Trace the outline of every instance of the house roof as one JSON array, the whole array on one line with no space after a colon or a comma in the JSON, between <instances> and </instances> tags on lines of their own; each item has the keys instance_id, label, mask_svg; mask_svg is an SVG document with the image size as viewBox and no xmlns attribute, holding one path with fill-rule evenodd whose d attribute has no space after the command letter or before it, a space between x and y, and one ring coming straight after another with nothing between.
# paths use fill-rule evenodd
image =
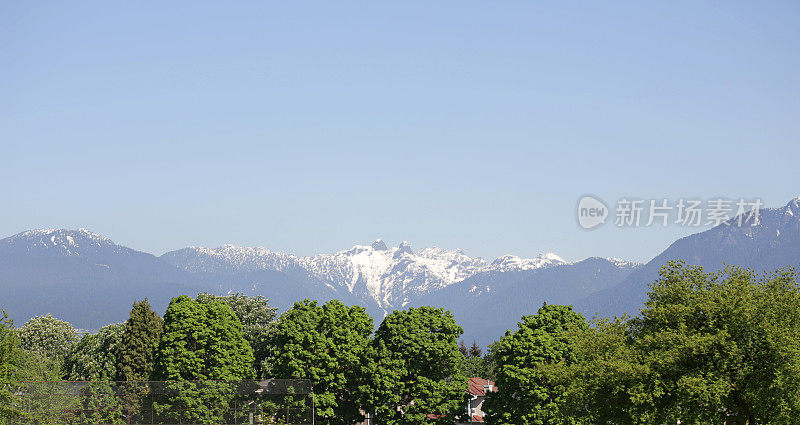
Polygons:
<instances>
[{"instance_id":1,"label":"house roof","mask_svg":"<svg viewBox=\"0 0 800 425\"><path fill-rule=\"evenodd\" d=\"M439 419L445 417L444 415L432 414L427 414L426 417L427 419L434 420ZM484 422L484 418L480 416L476 415L472 415L471 420L468 422Z\"/></svg>"},{"instance_id":2,"label":"house roof","mask_svg":"<svg viewBox=\"0 0 800 425\"><path fill-rule=\"evenodd\" d=\"M469 380L467 392L475 396L486 396L485 388L487 385L492 386L491 392L496 392L497 388L494 382L486 379L475 377L469 378Z\"/></svg>"}]
</instances>

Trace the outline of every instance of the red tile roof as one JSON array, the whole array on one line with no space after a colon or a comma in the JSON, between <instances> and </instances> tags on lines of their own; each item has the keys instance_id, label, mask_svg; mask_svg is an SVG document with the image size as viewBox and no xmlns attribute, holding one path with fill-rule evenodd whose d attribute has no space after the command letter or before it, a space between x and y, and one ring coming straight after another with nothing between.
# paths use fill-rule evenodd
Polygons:
<instances>
[{"instance_id":1,"label":"red tile roof","mask_svg":"<svg viewBox=\"0 0 800 425\"><path fill-rule=\"evenodd\" d=\"M467 391L471 394L477 396L486 396L485 387L488 385L493 386L491 392L496 392L497 390L494 382L486 379L474 377L473 378L469 378L469 382Z\"/></svg>"},{"instance_id":2,"label":"red tile roof","mask_svg":"<svg viewBox=\"0 0 800 425\"><path fill-rule=\"evenodd\" d=\"M425 418L433 420L439 419L444 417L444 415L431 414L427 414ZM472 415L472 419L471 422L484 422L484 418L480 416L476 415Z\"/></svg>"}]
</instances>

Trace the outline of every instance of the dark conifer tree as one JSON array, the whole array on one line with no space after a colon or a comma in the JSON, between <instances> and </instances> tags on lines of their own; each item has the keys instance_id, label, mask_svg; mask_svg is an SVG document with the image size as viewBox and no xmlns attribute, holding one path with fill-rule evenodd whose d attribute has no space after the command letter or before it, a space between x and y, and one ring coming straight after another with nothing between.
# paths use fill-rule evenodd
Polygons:
<instances>
[{"instance_id":1,"label":"dark conifer tree","mask_svg":"<svg viewBox=\"0 0 800 425\"><path fill-rule=\"evenodd\" d=\"M475 357L477 358L482 357L482 352L481 348L477 345L476 341L473 341L473 343L469 349L469 356L471 357Z\"/></svg>"},{"instance_id":2,"label":"dark conifer tree","mask_svg":"<svg viewBox=\"0 0 800 425\"><path fill-rule=\"evenodd\" d=\"M125 323L117 359L117 379L125 381L140 381L149 379L153 369L156 348L162 331L163 320L152 309L146 297L145 299L134 303L129 319Z\"/></svg>"},{"instance_id":3,"label":"dark conifer tree","mask_svg":"<svg viewBox=\"0 0 800 425\"><path fill-rule=\"evenodd\" d=\"M459 350L464 357L468 357L470 351L462 339L459 343Z\"/></svg>"}]
</instances>

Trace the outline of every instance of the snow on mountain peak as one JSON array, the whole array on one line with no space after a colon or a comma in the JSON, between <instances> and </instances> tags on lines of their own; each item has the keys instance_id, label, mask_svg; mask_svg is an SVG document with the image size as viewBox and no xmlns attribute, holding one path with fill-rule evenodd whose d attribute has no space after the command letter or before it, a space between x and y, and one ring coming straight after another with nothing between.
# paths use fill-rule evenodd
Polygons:
<instances>
[{"instance_id":1,"label":"snow on mountain peak","mask_svg":"<svg viewBox=\"0 0 800 425\"><path fill-rule=\"evenodd\" d=\"M793 216L796 215L800 216L800 197L797 197L789 202L785 207L786 213Z\"/></svg>"},{"instance_id":2,"label":"snow on mountain peak","mask_svg":"<svg viewBox=\"0 0 800 425\"><path fill-rule=\"evenodd\" d=\"M322 254L306 257L272 251L265 248L255 248L224 245L214 249L194 247L165 254L166 259L190 272L209 272L226 273L249 272L261 270L274 270L284 272L302 271L326 283L331 288L364 295L373 300L382 308L387 309L404 305L409 299L459 282L478 273L493 271L528 270L565 264L564 260L552 253L542 254L535 258L527 259L509 255L500 258L490 263L480 257L470 257L462 251L431 247L413 251L409 243L404 241L397 246L389 248L383 240L379 239L369 245L357 245L350 249L331 254Z\"/></svg>"},{"instance_id":3,"label":"snow on mountain peak","mask_svg":"<svg viewBox=\"0 0 800 425\"><path fill-rule=\"evenodd\" d=\"M72 246L76 247L80 244L87 244L103 245L114 244L110 239L82 228L77 230L57 229L39 229L26 231L15 235L10 238L13 241L26 241L30 243L41 243L45 245L51 245Z\"/></svg>"},{"instance_id":4,"label":"snow on mountain peak","mask_svg":"<svg viewBox=\"0 0 800 425\"><path fill-rule=\"evenodd\" d=\"M388 249L386 245L383 240L379 238L374 242L373 242L371 246L373 250L377 250L384 251Z\"/></svg>"},{"instance_id":5,"label":"snow on mountain peak","mask_svg":"<svg viewBox=\"0 0 800 425\"><path fill-rule=\"evenodd\" d=\"M614 257L607 257L605 259L617 267L637 267L643 265L640 263L626 260Z\"/></svg>"},{"instance_id":6,"label":"snow on mountain peak","mask_svg":"<svg viewBox=\"0 0 800 425\"><path fill-rule=\"evenodd\" d=\"M34 229L19 233L11 237L12 239L23 240L31 240L45 237L52 238L78 237L99 242L111 242L110 239L82 228L75 230L52 228L54 229Z\"/></svg>"},{"instance_id":7,"label":"snow on mountain peak","mask_svg":"<svg viewBox=\"0 0 800 425\"><path fill-rule=\"evenodd\" d=\"M494 269L503 271L514 270L528 270L557 265L567 264L567 262L557 255L553 253L544 253L534 258L527 259L512 255L506 255L494 260L491 264Z\"/></svg>"},{"instance_id":8,"label":"snow on mountain peak","mask_svg":"<svg viewBox=\"0 0 800 425\"><path fill-rule=\"evenodd\" d=\"M396 255L399 255L405 253L410 254L414 253L413 252L409 243L405 241L402 241L398 246L398 250Z\"/></svg>"},{"instance_id":9,"label":"snow on mountain peak","mask_svg":"<svg viewBox=\"0 0 800 425\"><path fill-rule=\"evenodd\" d=\"M25 231L4 239L3 243L22 251L31 253L36 252L50 255L79 256L91 255L103 249L110 248L118 251L123 249L108 238L82 228L77 230L59 229L38 229Z\"/></svg>"}]
</instances>

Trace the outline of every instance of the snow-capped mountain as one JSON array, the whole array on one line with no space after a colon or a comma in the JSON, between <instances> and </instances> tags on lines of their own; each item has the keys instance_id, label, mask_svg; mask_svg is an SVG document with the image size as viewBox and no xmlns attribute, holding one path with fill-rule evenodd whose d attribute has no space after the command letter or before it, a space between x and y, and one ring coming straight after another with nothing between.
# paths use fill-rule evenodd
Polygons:
<instances>
[{"instance_id":1,"label":"snow-capped mountain","mask_svg":"<svg viewBox=\"0 0 800 425\"><path fill-rule=\"evenodd\" d=\"M95 329L107 324L124 320L133 302L148 296L156 311L163 312L172 296L207 291L221 294L234 291L263 296L282 311L303 298L324 301L335 298L351 305L362 305L378 320L393 309L424 303L452 310L462 323L468 336L484 344L496 338L521 315L533 312L541 300L569 302L583 295L614 285L635 266L619 260L587 260L569 264L551 252L531 259L507 255L491 261L469 256L462 251L432 247L415 250L406 242L390 248L381 240L339 252L305 257L258 248L225 245L214 249L193 247L171 252L159 257L116 244L109 238L84 230L47 229L28 231L0 240L0 304L20 325L34 315L51 313L82 328ZM490 316L474 315L475 310L494 312Z\"/></svg>"},{"instance_id":2,"label":"snow-capped mountain","mask_svg":"<svg viewBox=\"0 0 800 425\"><path fill-rule=\"evenodd\" d=\"M210 274L219 275L265 271L276 271L292 276L301 274L321 282L337 294L347 293L374 305L385 312L401 307L421 296L462 281L479 273L498 271L504 272L539 269L567 263L552 252L530 259L508 255L489 262L481 258L470 257L460 250L449 250L433 247L413 251L407 241L390 248L380 239L369 245L357 245L350 249L332 254L324 254L308 257L302 257L261 248L241 247L226 245L213 249L198 247L192 247L163 254L162 259L193 274ZM233 286L232 290L242 290Z\"/></svg>"},{"instance_id":3,"label":"snow-capped mountain","mask_svg":"<svg viewBox=\"0 0 800 425\"><path fill-rule=\"evenodd\" d=\"M4 239L0 240L0 249L8 255L14 254L21 255L59 256L76 257L91 257L112 252L116 254L128 254L134 250L114 244L109 238L90 232L85 229L72 230L58 229L39 229L26 231Z\"/></svg>"},{"instance_id":4,"label":"snow-capped mountain","mask_svg":"<svg viewBox=\"0 0 800 425\"><path fill-rule=\"evenodd\" d=\"M125 320L133 302L148 296L155 309L165 308L171 297L183 293L197 293L205 288L196 285L197 280L194 276L160 260L155 256L116 244L106 237L84 230L47 229L28 231L0 240L0 308L4 308L20 325L31 316L49 313L87 329L96 329L107 324Z\"/></svg>"}]
</instances>

